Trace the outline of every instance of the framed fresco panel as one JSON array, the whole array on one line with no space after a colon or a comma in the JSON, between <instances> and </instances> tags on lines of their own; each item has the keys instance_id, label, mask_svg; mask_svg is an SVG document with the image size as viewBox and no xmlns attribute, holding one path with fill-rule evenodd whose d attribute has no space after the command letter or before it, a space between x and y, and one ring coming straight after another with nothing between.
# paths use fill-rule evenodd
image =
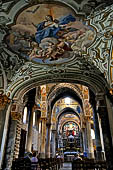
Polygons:
<instances>
[{"instance_id":1,"label":"framed fresco panel","mask_svg":"<svg viewBox=\"0 0 113 170\"><path fill-rule=\"evenodd\" d=\"M83 17L76 15L74 11L68 7L56 4L38 4L23 10L18 16L17 16L15 24L11 26L11 28L7 36L6 37L6 41L8 45L9 48L16 53L17 53L22 56L31 61L34 62L42 64L57 64L67 62L74 57L75 53L79 53L81 51L85 51L87 47L91 44L94 38L94 32L90 27L86 26L83 20Z\"/></svg>"}]
</instances>

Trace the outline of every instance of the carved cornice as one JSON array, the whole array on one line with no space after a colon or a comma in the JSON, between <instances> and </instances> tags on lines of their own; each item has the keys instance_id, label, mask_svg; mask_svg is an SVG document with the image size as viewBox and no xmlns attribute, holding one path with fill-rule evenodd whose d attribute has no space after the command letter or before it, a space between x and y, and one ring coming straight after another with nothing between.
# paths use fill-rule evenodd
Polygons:
<instances>
[{"instance_id":1,"label":"carved cornice","mask_svg":"<svg viewBox=\"0 0 113 170\"><path fill-rule=\"evenodd\" d=\"M0 110L4 110L5 106L10 103L11 100L5 95L0 94Z\"/></svg>"}]
</instances>

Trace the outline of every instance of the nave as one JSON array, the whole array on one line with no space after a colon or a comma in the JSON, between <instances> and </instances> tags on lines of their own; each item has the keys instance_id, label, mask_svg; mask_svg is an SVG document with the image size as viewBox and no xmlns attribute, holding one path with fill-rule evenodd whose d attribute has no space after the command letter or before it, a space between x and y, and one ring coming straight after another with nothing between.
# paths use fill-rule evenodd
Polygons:
<instances>
[{"instance_id":1,"label":"nave","mask_svg":"<svg viewBox=\"0 0 113 170\"><path fill-rule=\"evenodd\" d=\"M32 169L36 165L40 170L49 169L58 170L62 168L66 169L68 165L72 164L72 170L81 168L84 169L113 170L113 2L109 0L29 0L0 0L0 170L23 170ZM76 157L80 157L80 161L76 162Z\"/></svg>"},{"instance_id":2,"label":"nave","mask_svg":"<svg viewBox=\"0 0 113 170\"><path fill-rule=\"evenodd\" d=\"M82 159L89 162L81 162L81 165L78 165L79 168L84 166L86 164L90 164L90 160L94 165L98 164L98 161L101 161L101 164L106 164L105 148L103 144L105 139L102 136L102 125L95 104L95 98L94 94L90 91L88 87L79 84L63 83L52 84L48 84L42 85L32 89L26 93L23 97L24 105L21 119L17 122L16 126L17 128L15 132L16 134L14 149L14 159L12 163L12 168L14 170L23 168L32 167L31 162L33 154L36 153L39 162L38 165L39 169L46 169L50 168L57 169L64 168L65 170L68 165L73 167L74 170L75 165L72 166L73 162L78 153ZM16 119L15 115L12 110L13 121L11 126L9 130L9 137L8 142L6 148L6 156L5 161L3 167L7 166L8 158L7 160L8 150L10 149L14 131L15 124L14 123ZM26 162L29 157L29 166ZM106 126L107 124L107 118L106 120ZM93 168L93 165L89 166Z\"/></svg>"}]
</instances>

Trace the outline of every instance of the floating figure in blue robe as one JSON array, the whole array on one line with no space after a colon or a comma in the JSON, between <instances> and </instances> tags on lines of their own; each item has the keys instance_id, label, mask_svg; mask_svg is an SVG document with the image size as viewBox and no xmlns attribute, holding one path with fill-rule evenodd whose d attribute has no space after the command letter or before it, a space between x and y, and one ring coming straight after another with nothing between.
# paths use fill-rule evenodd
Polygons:
<instances>
[{"instance_id":1,"label":"floating figure in blue robe","mask_svg":"<svg viewBox=\"0 0 113 170\"><path fill-rule=\"evenodd\" d=\"M59 34L60 36L59 32L62 31L64 31L65 34L66 28L65 30L65 25L69 23L69 22L73 22L76 21L75 17L74 17L71 15L65 16L61 18L59 20L55 19L54 21L51 15L47 15L45 18L46 20L37 25L37 31L35 35L35 39L38 44L40 44L42 39L49 37L53 37L57 39L58 39L60 38ZM68 31L74 31L70 29L69 29Z\"/></svg>"}]
</instances>

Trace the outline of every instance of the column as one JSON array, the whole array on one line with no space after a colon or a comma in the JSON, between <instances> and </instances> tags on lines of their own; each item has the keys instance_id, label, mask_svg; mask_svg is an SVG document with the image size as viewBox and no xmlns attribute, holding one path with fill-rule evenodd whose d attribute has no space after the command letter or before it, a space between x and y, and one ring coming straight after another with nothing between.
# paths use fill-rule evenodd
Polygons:
<instances>
[{"instance_id":1,"label":"column","mask_svg":"<svg viewBox=\"0 0 113 170\"><path fill-rule=\"evenodd\" d=\"M20 139L20 134L18 132L18 127L20 124L21 118L22 120L22 115L19 113L15 111L18 111L18 105L14 104L13 103L11 113L11 117L9 129L8 138L8 142L6 148L6 152L5 156L4 160L5 158L5 164L4 162L5 167L2 168L5 169L11 169L12 163L12 162L15 158L15 154L17 151L19 155L19 145L17 148L17 142L16 144L17 138L18 136Z\"/></svg>"},{"instance_id":2,"label":"column","mask_svg":"<svg viewBox=\"0 0 113 170\"><path fill-rule=\"evenodd\" d=\"M8 126L9 118L11 107L10 99L8 99L8 97L4 95L1 94L0 97L0 168L2 168L2 164L4 156L5 148L7 137Z\"/></svg>"},{"instance_id":3,"label":"column","mask_svg":"<svg viewBox=\"0 0 113 170\"><path fill-rule=\"evenodd\" d=\"M84 155L87 151L87 143L86 138L87 140L86 132L86 128L84 129L82 129L82 133L83 143L83 149Z\"/></svg>"},{"instance_id":4,"label":"column","mask_svg":"<svg viewBox=\"0 0 113 170\"><path fill-rule=\"evenodd\" d=\"M102 147L100 135L99 124L98 115L97 117L96 109L94 109L93 117L94 123L95 136L96 148L96 159L99 160L103 160L104 159L102 151Z\"/></svg>"},{"instance_id":5,"label":"column","mask_svg":"<svg viewBox=\"0 0 113 170\"><path fill-rule=\"evenodd\" d=\"M113 98L110 96L106 96L106 102L108 111L108 115L109 119L110 127L112 139L112 147L113 145ZM108 99L108 97L109 97L109 98Z\"/></svg>"},{"instance_id":6,"label":"column","mask_svg":"<svg viewBox=\"0 0 113 170\"><path fill-rule=\"evenodd\" d=\"M36 128L37 132L36 130L37 134L37 148L39 154L39 128L40 116L39 118L37 112L34 113L36 113L35 118L36 116Z\"/></svg>"},{"instance_id":7,"label":"column","mask_svg":"<svg viewBox=\"0 0 113 170\"><path fill-rule=\"evenodd\" d=\"M104 145L103 136L101 124L101 120L98 113L97 112L99 126L100 133L100 137L102 149L102 159L105 160L106 160L105 156L105 152Z\"/></svg>"},{"instance_id":8,"label":"column","mask_svg":"<svg viewBox=\"0 0 113 170\"><path fill-rule=\"evenodd\" d=\"M50 158L50 135L51 127L51 123L47 123L46 126L47 126L46 137L46 158Z\"/></svg>"},{"instance_id":9,"label":"column","mask_svg":"<svg viewBox=\"0 0 113 170\"><path fill-rule=\"evenodd\" d=\"M82 144L84 155L88 154L87 153L87 135L86 122L85 117L83 114L81 117L81 128L82 136L83 146Z\"/></svg>"},{"instance_id":10,"label":"column","mask_svg":"<svg viewBox=\"0 0 113 170\"><path fill-rule=\"evenodd\" d=\"M56 130L52 130L52 157L54 158L56 155Z\"/></svg>"},{"instance_id":11,"label":"column","mask_svg":"<svg viewBox=\"0 0 113 170\"><path fill-rule=\"evenodd\" d=\"M10 101L7 97L7 96L0 94L0 148L1 146L2 138L4 127L5 120L6 116L7 108L8 108L8 104Z\"/></svg>"},{"instance_id":12,"label":"column","mask_svg":"<svg viewBox=\"0 0 113 170\"><path fill-rule=\"evenodd\" d=\"M41 149L40 156L41 158L45 158L45 151L46 137L46 118L41 118L42 122L41 135Z\"/></svg>"},{"instance_id":13,"label":"column","mask_svg":"<svg viewBox=\"0 0 113 170\"><path fill-rule=\"evenodd\" d=\"M41 150L41 121L39 121L39 127L38 140L38 152L40 156Z\"/></svg>"},{"instance_id":14,"label":"column","mask_svg":"<svg viewBox=\"0 0 113 170\"><path fill-rule=\"evenodd\" d=\"M104 149L102 144L101 129L101 128L98 115L96 108L96 102L94 93L91 91L90 92L90 102L93 108L93 115L94 125L95 137L96 151L96 159L99 160L104 160Z\"/></svg>"},{"instance_id":15,"label":"column","mask_svg":"<svg viewBox=\"0 0 113 170\"><path fill-rule=\"evenodd\" d=\"M86 123L87 133L87 141L88 149L87 147L88 151L88 158L93 159L94 158L94 154L93 143L91 135L91 123L89 118Z\"/></svg>"},{"instance_id":16,"label":"column","mask_svg":"<svg viewBox=\"0 0 113 170\"><path fill-rule=\"evenodd\" d=\"M33 119L33 113L32 106L28 106L28 116L29 114L28 128L27 139L26 150L27 152L31 152L32 150L32 133Z\"/></svg>"},{"instance_id":17,"label":"column","mask_svg":"<svg viewBox=\"0 0 113 170\"><path fill-rule=\"evenodd\" d=\"M99 116L101 120L101 124L103 136L104 146L106 159L107 165L107 170L112 170L113 168L113 153L112 140L111 136L110 127L108 116L108 111L107 109L105 100L104 95L103 95L99 97L98 100L98 110Z\"/></svg>"}]
</instances>

